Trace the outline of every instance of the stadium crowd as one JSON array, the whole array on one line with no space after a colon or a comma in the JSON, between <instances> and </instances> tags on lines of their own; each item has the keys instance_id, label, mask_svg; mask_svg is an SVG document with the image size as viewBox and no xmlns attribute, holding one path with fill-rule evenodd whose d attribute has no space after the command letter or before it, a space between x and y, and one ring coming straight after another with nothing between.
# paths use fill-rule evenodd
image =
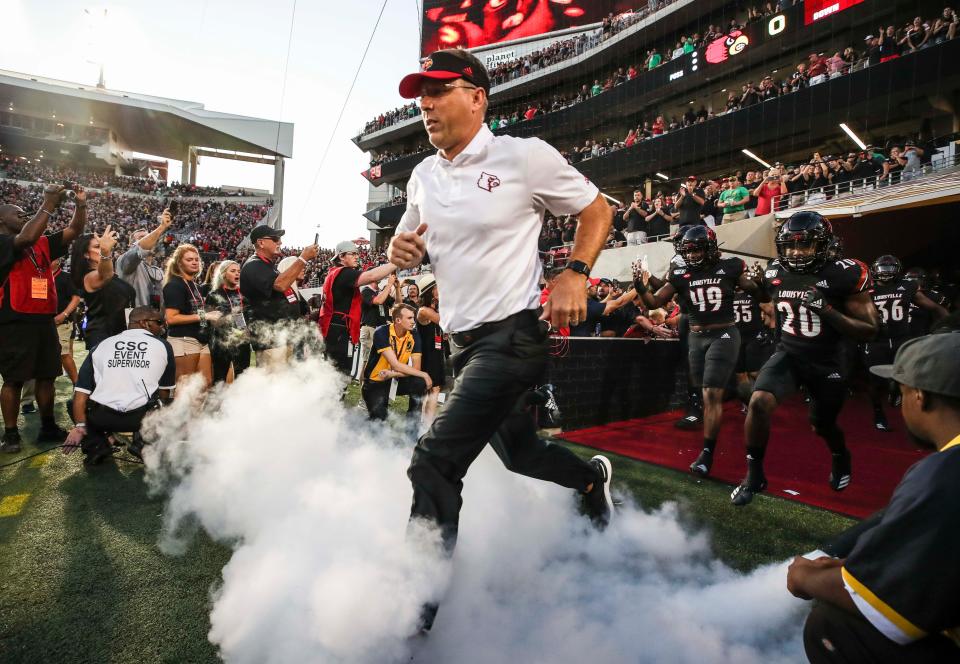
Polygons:
<instances>
[{"instance_id":1,"label":"stadium crowd","mask_svg":"<svg viewBox=\"0 0 960 664\"><path fill-rule=\"evenodd\" d=\"M53 183L74 182L87 188L102 189L110 189L158 196L183 197L242 197L251 196L244 190L229 191L220 187L198 186L174 181L169 183L147 178L123 175L119 176L110 171L93 172L74 166L56 165L21 156L5 156L0 156L0 176L10 179L30 182Z\"/></svg>"},{"instance_id":2,"label":"stadium crowd","mask_svg":"<svg viewBox=\"0 0 960 664\"><path fill-rule=\"evenodd\" d=\"M866 37L862 47L846 44L810 54L778 80L769 74L758 81L748 80L727 92L727 98L721 109L702 105L698 109L690 108L680 115L660 110L649 110L624 137L609 136L592 138L563 152L571 163L602 156L638 143L779 97L828 80L955 38L960 19L952 9L945 7L941 16L931 19L915 17L901 26L889 25ZM564 110L618 87L673 59L702 48L727 32L741 29L745 23L757 21L782 10L783 3L768 3L747 8L744 20L732 19L724 26L710 24L704 34L678 35L673 50L665 46L649 49L644 60L621 64L611 69L607 76L562 92L552 92L539 99L493 106L488 113L488 125L491 130L503 129L546 114ZM513 77L525 75L553 63L555 52L547 56L531 55L519 61L498 65L490 74L495 85L494 73L507 66ZM374 166L430 150L428 145L422 143L415 147L400 151L387 151L373 156L370 163Z\"/></svg>"}]
</instances>

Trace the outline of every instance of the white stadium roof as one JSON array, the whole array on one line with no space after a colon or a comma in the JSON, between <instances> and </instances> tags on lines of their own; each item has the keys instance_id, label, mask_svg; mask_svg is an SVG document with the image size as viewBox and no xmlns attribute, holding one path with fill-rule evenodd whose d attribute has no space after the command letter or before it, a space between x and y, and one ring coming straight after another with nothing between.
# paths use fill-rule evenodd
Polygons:
<instances>
[{"instance_id":1,"label":"white stadium roof","mask_svg":"<svg viewBox=\"0 0 960 664\"><path fill-rule=\"evenodd\" d=\"M60 118L82 124L95 117L97 125L111 127L133 151L179 160L183 159L185 148L191 146L269 156L292 157L293 124L207 110L202 103L106 89L0 69L0 111L10 104L17 110L46 114L52 111Z\"/></svg>"}]
</instances>

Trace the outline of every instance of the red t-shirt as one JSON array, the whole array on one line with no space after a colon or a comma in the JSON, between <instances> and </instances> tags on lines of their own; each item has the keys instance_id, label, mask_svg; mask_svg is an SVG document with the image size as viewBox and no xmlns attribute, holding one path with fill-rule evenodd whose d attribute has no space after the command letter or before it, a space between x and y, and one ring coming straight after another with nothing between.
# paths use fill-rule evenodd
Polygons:
<instances>
[{"instance_id":1,"label":"red t-shirt","mask_svg":"<svg viewBox=\"0 0 960 664\"><path fill-rule=\"evenodd\" d=\"M765 183L758 197L757 205L755 214L758 216L770 214L775 206L781 194L781 188L779 183Z\"/></svg>"}]
</instances>

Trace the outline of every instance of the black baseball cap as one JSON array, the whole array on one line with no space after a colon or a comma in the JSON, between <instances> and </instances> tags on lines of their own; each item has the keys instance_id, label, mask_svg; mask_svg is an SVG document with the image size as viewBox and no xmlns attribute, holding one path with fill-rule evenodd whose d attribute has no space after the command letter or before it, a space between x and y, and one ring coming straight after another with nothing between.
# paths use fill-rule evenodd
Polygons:
<instances>
[{"instance_id":1,"label":"black baseball cap","mask_svg":"<svg viewBox=\"0 0 960 664\"><path fill-rule=\"evenodd\" d=\"M419 96L423 80L451 81L461 78L489 93L490 87L490 79L485 67L475 56L462 49L444 49L431 54L422 62L421 71L406 76L400 81L399 92L403 98L411 99Z\"/></svg>"},{"instance_id":2,"label":"black baseball cap","mask_svg":"<svg viewBox=\"0 0 960 664\"><path fill-rule=\"evenodd\" d=\"M891 379L899 383L936 394L952 397L960 398L960 332L948 332L920 337L905 342L898 351L892 365L882 365L871 367L870 372L882 378Z\"/></svg>"},{"instance_id":3,"label":"black baseball cap","mask_svg":"<svg viewBox=\"0 0 960 664\"><path fill-rule=\"evenodd\" d=\"M260 239L269 238L278 239L284 235L285 231L282 229L275 229L266 224L262 224L255 227L250 233L250 238L253 243Z\"/></svg>"}]
</instances>

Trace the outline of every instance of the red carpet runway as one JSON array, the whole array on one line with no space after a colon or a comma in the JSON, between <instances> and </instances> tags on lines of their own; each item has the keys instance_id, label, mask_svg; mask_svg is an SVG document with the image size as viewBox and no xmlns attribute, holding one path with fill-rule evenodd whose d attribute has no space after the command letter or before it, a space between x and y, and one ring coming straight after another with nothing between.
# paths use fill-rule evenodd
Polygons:
<instances>
[{"instance_id":1,"label":"red carpet runway","mask_svg":"<svg viewBox=\"0 0 960 664\"><path fill-rule=\"evenodd\" d=\"M905 470L925 454L910 443L898 411L888 408L887 412L893 432L882 433L874 430L871 409L864 395L848 399L840 416L840 425L845 431L853 462L852 484L842 492L832 492L827 482L830 469L830 456L824 442L813 434L807 419L807 407L799 396L792 398L775 412L770 440L765 459L765 469L769 484L768 494L824 508L859 518L867 516L885 505ZM560 437L579 444L667 467L686 471L702 449L702 431L678 431L672 423L684 413L678 411L563 433ZM745 473L744 418L738 401L728 401L724 408L724 420L710 478L738 485Z\"/></svg>"}]
</instances>

